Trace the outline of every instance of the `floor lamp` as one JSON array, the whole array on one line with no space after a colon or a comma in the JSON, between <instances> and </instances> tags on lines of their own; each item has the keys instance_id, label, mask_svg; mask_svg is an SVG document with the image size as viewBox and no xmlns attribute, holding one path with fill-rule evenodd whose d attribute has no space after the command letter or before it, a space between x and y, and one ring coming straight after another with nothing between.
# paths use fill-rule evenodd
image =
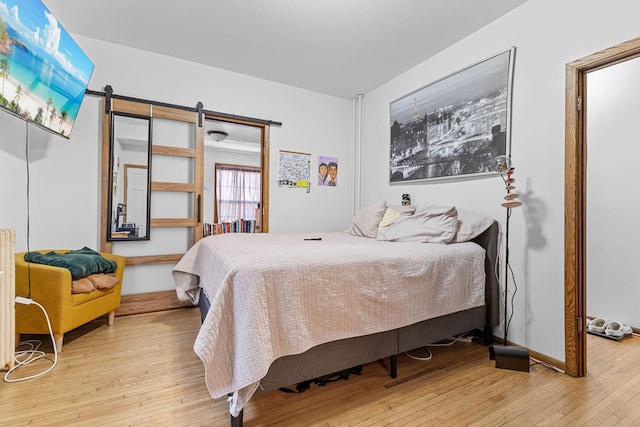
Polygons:
<instances>
[{"instance_id":1,"label":"floor lamp","mask_svg":"<svg viewBox=\"0 0 640 427\"><path fill-rule=\"evenodd\" d=\"M504 299L504 333L503 346L492 346L490 349L490 358L496 360L496 367L524 371L529 371L529 357L527 349L515 346L508 346L508 328L509 324L508 309L508 281L510 269L509 260L509 225L512 209L521 206L523 203L518 200L519 194L514 191L516 187L513 185L515 181L513 176L514 170L510 157L505 155L499 155L493 161L493 166L495 170L499 172L505 184L506 194L504 197L504 202L500 205L507 209L505 228Z\"/></svg>"}]
</instances>

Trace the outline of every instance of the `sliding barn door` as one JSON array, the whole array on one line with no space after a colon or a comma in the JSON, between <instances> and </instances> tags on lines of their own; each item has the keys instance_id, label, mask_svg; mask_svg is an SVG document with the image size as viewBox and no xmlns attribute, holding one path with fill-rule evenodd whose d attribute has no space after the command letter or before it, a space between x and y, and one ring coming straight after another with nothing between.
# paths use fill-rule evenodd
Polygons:
<instances>
[{"instance_id":1,"label":"sliding barn door","mask_svg":"<svg viewBox=\"0 0 640 427\"><path fill-rule=\"evenodd\" d=\"M111 100L111 110L103 115L103 184L102 235L101 250L127 256L127 273L133 279L124 281L123 294L133 294L172 289L173 285L170 272L172 267L190 247L202 237L202 211L204 140L201 111L154 105L148 103L115 98ZM113 113L133 114L150 118L151 154L147 172L151 175L149 213L149 240L111 241L106 237L109 221L107 213L108 198L113 190L108 184L110 175L114 173L109 162ZM157 266L165 263L164 267Z\"/></svg>"}]
</instances>

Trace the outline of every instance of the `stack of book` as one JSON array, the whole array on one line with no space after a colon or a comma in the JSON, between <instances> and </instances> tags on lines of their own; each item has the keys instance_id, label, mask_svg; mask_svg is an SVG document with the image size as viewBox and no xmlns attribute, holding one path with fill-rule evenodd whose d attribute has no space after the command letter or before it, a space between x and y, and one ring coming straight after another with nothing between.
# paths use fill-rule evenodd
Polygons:
<instances>
[{"instance_id":1,"label":"stack of book","mask_svg":"<svg viewBox=\"0 0 640 427\"><path fill-rule=\"evenodd\" d=\"M204 236L208 236L212 235L228 233L252 233L256 232L256 220L251 220L240 219L228 222L214 223L204 223Z\"/></svg>"}]
</instances>

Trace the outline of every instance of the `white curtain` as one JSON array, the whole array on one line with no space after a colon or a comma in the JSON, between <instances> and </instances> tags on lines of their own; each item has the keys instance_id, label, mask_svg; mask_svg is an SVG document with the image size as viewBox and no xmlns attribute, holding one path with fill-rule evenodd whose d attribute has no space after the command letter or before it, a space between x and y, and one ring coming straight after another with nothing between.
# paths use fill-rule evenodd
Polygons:
<instances>
[{"instance_id":1,"label":"white curtain","mask_svg":"<svg viewBox=\"0 0 640 427\"><path fill-rule=\"evenodd\" d=\"M255 213L260 200L260 169L251 167L230 165L220 165L216 164L216 197L218 222L230 222L238 219L251 220L255 220Z\"/></svg>"}]
</instances>

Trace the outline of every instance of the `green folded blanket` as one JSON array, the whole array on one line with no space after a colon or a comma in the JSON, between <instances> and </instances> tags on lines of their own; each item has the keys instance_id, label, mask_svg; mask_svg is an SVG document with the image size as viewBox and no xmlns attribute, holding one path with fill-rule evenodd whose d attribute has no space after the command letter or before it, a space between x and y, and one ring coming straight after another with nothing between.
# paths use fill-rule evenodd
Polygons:
<instances>
[{"instance_id":1,"label":"green folded blanket","mask_svg":"<svg viewBox=\"0 0 640 427\"><path fill-rule=\"evenodd\" d=\"M71 271L72 280L77 280L88 275L98 273L112 273L116 271L117 264L103 257L97 252L84 246L84 248L77 250L73 250L66 253L57 253L53 251L46 253L42 253L35 251L27 252L24 257L25 261L35 263L66 268Z\"/></svg>"}]
</instances>

